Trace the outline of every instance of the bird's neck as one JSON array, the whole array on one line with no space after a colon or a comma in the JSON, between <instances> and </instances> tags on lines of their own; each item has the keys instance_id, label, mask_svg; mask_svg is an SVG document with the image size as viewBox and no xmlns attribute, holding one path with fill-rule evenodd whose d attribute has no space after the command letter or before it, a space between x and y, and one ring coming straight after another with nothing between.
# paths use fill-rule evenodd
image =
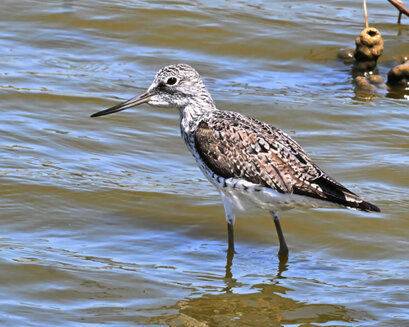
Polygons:
<instances>
[{"instance_id":1,"label":"bird's neck","mask_svg":"<svg viewBox=\"0 0 409 327\"><path fill-rule=\"evenodd\" d=\"M212 98L208 95L209 96L196 97L192 97L188 103L183 107L179 108L180 118L180 124L182 133L189 133L194 126L198 123L199 118L213 111L217 110L214 102Z\"/></svg>"}]
</instances>

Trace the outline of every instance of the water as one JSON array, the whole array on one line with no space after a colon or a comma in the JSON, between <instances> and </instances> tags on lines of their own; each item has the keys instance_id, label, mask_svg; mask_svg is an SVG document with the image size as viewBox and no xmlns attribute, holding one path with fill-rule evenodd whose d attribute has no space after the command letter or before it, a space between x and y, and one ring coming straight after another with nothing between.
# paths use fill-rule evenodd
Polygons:
<instances>
[{"instance_id":1,"label":"water","mask_svg":"<svg viewBox=\"0 0 409 327\"><path fill-rule=\"evenodd\" d=\"M349 1L199 1L4 1L0 4L1 26L0 89L2 99L0 182L1 227L0 244L0 326L123 326L146 325L200 326L409 326L408 157L408 102L402 97L389 97L385 91L367 99L354 92L350 67L336 60L337 50L354 46L354 39L363 27L361 3ZM226 230L223 207L213 187L204 178L180 139L176 111L145 106L93 120L88 115L145 91L159 67L176 62L188 62L200 72L220 109L231 109L268 122L289 132L321 167L352 190L382 208L382 214L327 209L281 212L282 224L291 252L288 263L280 263L277 257L278 243L273 223L267 214L250 214L236 220L236 256L226 259ZM380 74L385 78L395 56L409 54L409 27L396 25L397 12L389 3L379 0L368 3L370 23L381 31L386 47L380 62Z\"/></svg>"}]
</instances>

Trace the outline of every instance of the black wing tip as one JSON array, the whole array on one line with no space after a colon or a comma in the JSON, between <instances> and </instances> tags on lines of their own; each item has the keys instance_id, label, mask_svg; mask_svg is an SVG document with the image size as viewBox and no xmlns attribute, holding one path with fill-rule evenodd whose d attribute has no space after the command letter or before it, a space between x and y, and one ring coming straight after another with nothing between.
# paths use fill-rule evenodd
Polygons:
<instances>
[{"instance_id":1,"label":"black wing tip","mask_svg":"<svg viewBox=\"0 0 409 327\"><path fill-rule=\"evenodd\" d=\"M367 212L381 212L380 208L378 207L377 206L365 201L363 201L358 205L357 209Z\"/></svg>"}]
</instances>

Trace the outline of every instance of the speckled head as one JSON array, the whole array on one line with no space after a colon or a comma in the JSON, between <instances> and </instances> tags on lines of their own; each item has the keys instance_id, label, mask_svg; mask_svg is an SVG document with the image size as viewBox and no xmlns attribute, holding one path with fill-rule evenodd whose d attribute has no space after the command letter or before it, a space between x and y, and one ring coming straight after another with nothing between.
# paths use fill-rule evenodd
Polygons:
<instances>
[{"instance_id":1,"label":"speckled head","mask_svg":"<svg viewBox=\"0 0 409 327\"><path fill-rule=\"evenodd\" d=\"M151 86L149 87L148 92L152 92L154 94L148 103L151 105L161 107L173 107L180 108L186 106L192 98L197 96L202 93L208 93L204 84L198 72L190 66L186 64L178 64L164 67L157 74Z\"/></svg>"},{"instance_id":2,"label":"speckled head","mask_svg":"<svg viewBox=\"0 0 409 327\"><path fill-rule=\"evenodd\" d=\"M200 106L200 103L205 103L209 108L214 108L214 103L199 74L194 68L186 64L177 64L164 67L157 73L151 85L145 93L112 107L95 113L90 117L96 117L113 113L144 103L154 106L168 108L177 108L182 109L191 104Z\"/></svg>"}]
</instances>

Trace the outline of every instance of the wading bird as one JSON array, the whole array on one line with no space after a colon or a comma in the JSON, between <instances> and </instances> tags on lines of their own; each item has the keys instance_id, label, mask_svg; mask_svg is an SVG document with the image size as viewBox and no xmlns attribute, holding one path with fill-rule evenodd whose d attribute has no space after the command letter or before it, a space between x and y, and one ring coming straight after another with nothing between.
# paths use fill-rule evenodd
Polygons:
<instances>
[{"instance_id":1,"label":"wading bird","mask_svg":"<svg viewBox=\"0 0 409 327\"><path fill-rule=\"evenodd\" d=\"M234 239L233 226L235 222L236 213L254 208L269 211L274 219L279 241L279 256L288 256L288 248L278 219L278 211L284 209L310 207L344 207L364 211L381 211L378 207L365 201L332 178L323 171L309 158L304 150L287 134L281 130L268 124L235 112L218 110L211 96L197 71L187 64L178 64L165 67L158 72L151 85L145 93L105 110L95 113L90 117L96 117L113 113L145 103L156 107L177 108L180 114L180 128L182 137L203 173L220 193L225 209L228 233L228 250L234 253Z\"/></svg>"}]
</instances>

